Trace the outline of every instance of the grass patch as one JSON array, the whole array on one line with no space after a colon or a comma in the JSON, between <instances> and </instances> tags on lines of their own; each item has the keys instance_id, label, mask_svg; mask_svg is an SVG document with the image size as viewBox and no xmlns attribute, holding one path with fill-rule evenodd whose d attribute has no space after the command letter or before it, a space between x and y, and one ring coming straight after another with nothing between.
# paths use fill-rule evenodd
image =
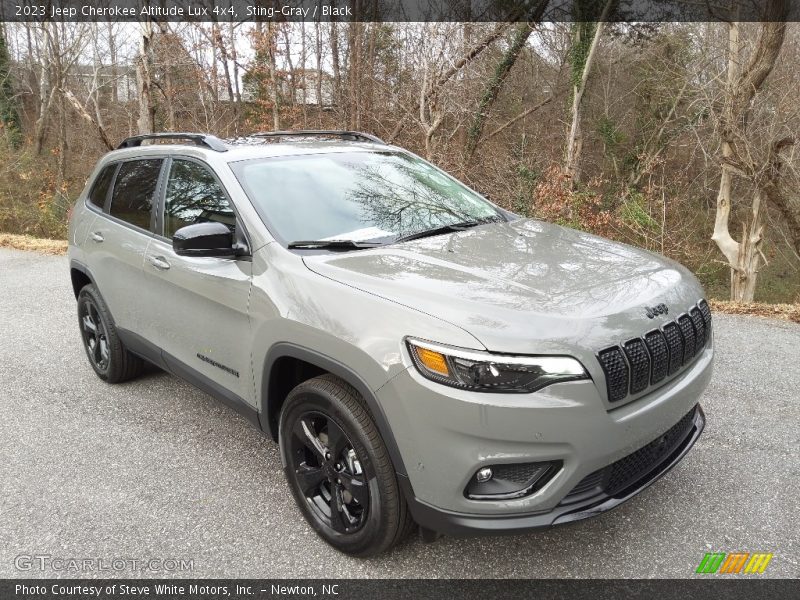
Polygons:
<instances>
[{"instance_id":1,"label":"grass patch","mask_svg":"<svg viewBox=\"0 0 800 600\"><path fill-rule=\"evenodd\" d=\"M0 233L0 247L28 251L32 251L50 255L62 255L66 254L67 248L67 241L41 238L25 235Z\"/></svg>"},{"instance_id":2,"label":"grass patch","mask_svg":"<svg viewBox=\"0 0 800 600\"><path fill-rule=\"evenodd\" d=\"M710 304L713 311L727 314L744 315L752 315L791 321L800 323L800 304L770 304L757 302L755 303L737 303L729 301L710 300Z\"/></svg>"}]
</instances>

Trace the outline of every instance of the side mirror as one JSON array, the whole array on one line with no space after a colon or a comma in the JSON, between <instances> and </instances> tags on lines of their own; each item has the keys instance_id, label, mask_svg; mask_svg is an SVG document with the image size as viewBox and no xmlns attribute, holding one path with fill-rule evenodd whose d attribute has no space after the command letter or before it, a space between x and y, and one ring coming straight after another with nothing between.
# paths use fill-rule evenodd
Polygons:
<instances>
[{"instance_id":1,"label":"side mirror","mask_svg":"<svg viewBox=\"0 0 800 600\"><path fill-rule=\"evenodd\" d=\"M181 228L176 231L172 239L173 249L177 255L193 257L235 257L237 253L234 247L233 234L226 225L216 222L205 222L189 225Z\"/></svg>"}]
</instances>

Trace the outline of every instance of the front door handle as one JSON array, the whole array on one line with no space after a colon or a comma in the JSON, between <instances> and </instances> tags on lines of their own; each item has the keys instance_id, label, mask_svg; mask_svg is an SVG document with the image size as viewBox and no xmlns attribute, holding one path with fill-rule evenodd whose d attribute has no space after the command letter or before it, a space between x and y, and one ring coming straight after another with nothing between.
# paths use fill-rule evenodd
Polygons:
<instances>
[{"instance_id":1,"label":"front door handle","mask_svg":"<svg viewBox=\"0 0 800 600\"><path fill-rule=\"evenodd\" d=\"M160 270L168 270L170 267L170 263L162 256L148 256L148 261L156 268Z\"/></svg>"},{"instance_id":2,"label":"front door handle","mask_svg":"<svg viewBox=\"0 0 800 600\"><path fill-rule=\"evenodd\" d=\"M99 232L92 232L91 234L90 232L90 237L94 242L99 243L103 242L104 240L104 236Z\"/></svg>"}]
</instances>

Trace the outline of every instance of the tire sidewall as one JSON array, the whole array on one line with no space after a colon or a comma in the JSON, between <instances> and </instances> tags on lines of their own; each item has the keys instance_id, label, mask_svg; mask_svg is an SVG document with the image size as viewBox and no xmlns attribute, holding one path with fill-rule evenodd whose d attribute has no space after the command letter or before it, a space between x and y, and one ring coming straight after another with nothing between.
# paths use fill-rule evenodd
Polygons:
<instances>
[{"instance_id":1,"label":"tire sidewall","mask_svg":"<svg viewBox=\"0 0 800 600\"><path fill-rule=\"evenodd\" d=\"M341 551L353 554L371 554L374 547L383 545L384 532L387 528L387 517L383 506L384 486L395 482L380 481L386 476L375 469L372 444L365 434L360 424L339 398L322 390L316 389L306 389L302 384L289 395L282 410L279 425L279 443L284 472L288 485L304 517L316 532L329 543ZM308 505L308 501L295 484L291 458L290 438L293 424L298 417L309 412L318 412L335 421L346 434L355 450L367 479L370 499L367 520L355 533L339 533L319 520Z\"/></svg>"},{"instance_id":2,"label":"tire sidewall","mask_svg":"<svg viewBox=\"0 0 800 600\"><path fill-rule=\"evenodd\" d=\"M113 353L112 336L116 334L112 329L112 324L108 322L107 313L105 306L99 298L97 293L92 285L87 285L81 289L78 298L78 319L81 337L81 341L90 364L95 373L103 380L108 380L110 372L114 367L114 362L115 358ZM94 306L99 317L103 322L103 326L105 330L109 352L109 358L106 369L101 369L95 364L84 338L82 315L82 306L90 304Z\"/></svg>"}]
</instances>

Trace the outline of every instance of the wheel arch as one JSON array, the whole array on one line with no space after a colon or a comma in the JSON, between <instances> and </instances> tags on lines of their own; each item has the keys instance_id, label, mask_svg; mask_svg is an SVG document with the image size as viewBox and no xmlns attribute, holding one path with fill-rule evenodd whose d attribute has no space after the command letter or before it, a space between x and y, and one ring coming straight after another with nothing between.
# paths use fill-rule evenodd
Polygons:
<instances>
[{"instance_id":1,"label":"wheel arch","mask_svg":"<svg viewBox=\"0 0 800 600\"><path fill-rule=\"evenodd\" d=\"M278 425L281 409L288 394L296 385L313 377L327 373L335 375L353 387L363 398L387 448L396 472L402 475L407 473L395 439L384 413L374 393L366 382L355 370L335 359L311 349L288 342L280 342L272 346L266 355L261 393L263 417L261 423L262 429L271 435L274 440L278 441ZM289 375L285 375L287 368L293 369Z\"/></svg>"},{"instance_id":2,"label":"wheel arch","mask_svg":"<svg viewBox=\"0 0 800 600\"><path fill-rule=\"evenodd\" d=\"M70 263L70 275L75 298L77 299L81 289L87 285L92 284L96 285L87 266L74 259Z\"/></svg>"}]
</instances>

